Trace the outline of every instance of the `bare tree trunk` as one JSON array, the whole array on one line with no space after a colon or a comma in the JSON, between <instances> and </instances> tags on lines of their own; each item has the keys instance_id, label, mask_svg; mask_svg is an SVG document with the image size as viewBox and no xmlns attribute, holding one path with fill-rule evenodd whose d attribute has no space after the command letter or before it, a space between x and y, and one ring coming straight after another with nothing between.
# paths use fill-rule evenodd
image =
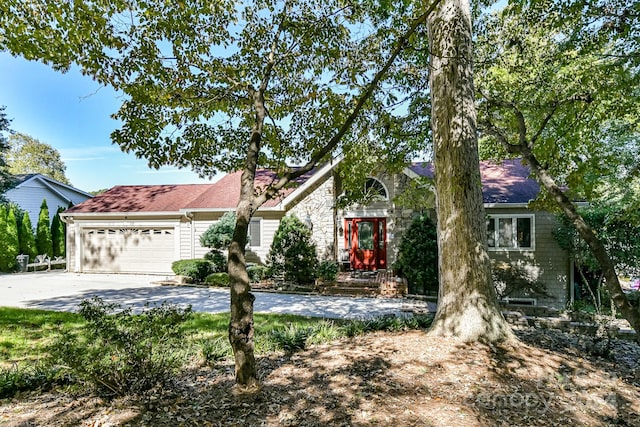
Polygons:
<instances>
[{"instance_id":1,"label":"bare tree trunk","mask_svg":"<svg viewBox=\"0 0 640 427\"><path fill-rule=\"evenodd\" d=\"M455 336L467 341L499 342L513 337L512 331L502 315L493 286L486 243L486 226L480 179L472 64L472 39L470 9L468 0L444 0L427 20L431 49L431 73L430 80L432 104L432 126L434 145L440 289L437 313L430 333L441 336Z\"/></svg>"},{"instance_id":2,"label":"bare tree trunk","mask_svg":"<svg viewBox=\"0 0 640 427\"><path fill-rule=\"evenodd\" d=\"M603 244L592 229L577 211L576 207L560 188L546 170L541 165L530 149L525 146L514 146L527 162L542 184L570 220L583 240L587 243L602 270L607 288L616 307L636 332L637 339L640 343L640 311L635 309L628 300L621 287L615 266Z\"/></svg>"}]
</instances>

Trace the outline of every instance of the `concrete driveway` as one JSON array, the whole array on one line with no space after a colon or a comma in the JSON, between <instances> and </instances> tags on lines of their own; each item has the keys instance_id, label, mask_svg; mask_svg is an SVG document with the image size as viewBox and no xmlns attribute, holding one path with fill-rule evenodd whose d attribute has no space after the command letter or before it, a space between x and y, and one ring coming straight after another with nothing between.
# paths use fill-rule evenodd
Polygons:
<instances>
[{"instance_id":1,"label":"concrete driveway","mask_svg":"<svg viewBox=\"0 0 640 427\"><path fill-rule=\"evenodd\" d=\"M114 302L127 306L142 307L145 303L158 304L166 301L183 306L191 305L195 311L213 313L228 312L230 303L229 290L225 289L179 286L165 286L152 283L166 279L162 276L118 274L81 274L58 271L11 274L0 275L0 306L5 306L63 311L75 311L83 299L99 296L108 302ZM284 313L327 318L365 318L391 314L402 315L412 308L435 310L435 304L401 299L362 298L283 294L263 292L255 292L256 298L253 310L258 313Z\"/></svg>"}]
</instances>

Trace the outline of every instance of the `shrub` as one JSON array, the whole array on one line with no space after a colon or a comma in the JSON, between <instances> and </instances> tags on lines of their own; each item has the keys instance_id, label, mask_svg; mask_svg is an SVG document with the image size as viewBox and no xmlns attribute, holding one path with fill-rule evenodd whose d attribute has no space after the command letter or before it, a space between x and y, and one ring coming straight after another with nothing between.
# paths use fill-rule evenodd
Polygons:
<instances>
[{"instance_id":1,"label":"shrub","mask_svg":"<svg viewBox=\"0 0 640 427\"><path fill-rule=\"evenodd\" d=\"M210 286L228 287L230 283L229 275L224 272L216 272L218 273L213 273L207 276L204 283Z\"/></svg>"},{"instance_id":2,"label":"shrub","mask_svg":"<svg viewBox=\"0 0 640 427\"><path fill-rule=\"evenodd\" d=\"M207 363L211 364L224 359L232 355L232 349L228 339L221 337L215 337L215 338L204 340L202 344L202 355L204 359Z\"/></svg>"},{"instance_id":3,"label":"shrub","mask_svg":"<svg viewBox=\"0 0 640 427\"><path fill-rule=\"evenodd\" d=\"M0 268L6 272L14 271L17 265L16 256L19 255L19 245L18 228L14 209L10 207L4 223L4 234L0 233L2 236L2 245L5 247L2 253L3 259Z\"/></svg>"},{"instance_id":4,"label":"shrub","mask_svg":"<svg viewBox=\"0 0 640 427\"><path fill-rule=\"evenodd\" d=\"M54 367L44 363L40 362L33 365L25 366L19 364L9 368L0 369L0 399L9 398L22 391L47 390L56 385L69 384L70 378L64 374L60 368Z\"/></svg>"},{"instance_id":5,"label":"shrub","mask_svg":"<svg viewBox=\"0 0 640 427\"><path fill-rule=\"evenodd\" d=\"M205 254L204 258L212 263L215 272L226 272L228 267L227 264L227 257L220 251L215 249L210 251Z\"/></svg>"},{"instance_id":6,"label":"shrub","mask_svg":"<svg viewBox=\"0 0 640 427\"><path fill-rule=\"evenodd\" d=\"M200 237L200 242L202 246L217 249L225 249L231 244L236 221L235 213L231 212L228 212L221 216L219 220L210 226Z\"/></svg>"},{"instance_id":7,"label":"shrub","mask_svg":"<svg viewBox=\"0 0 640 427\"><path fill-rule=\"evenodd\" d=\"M190 316L191 308L181 309L174 305L164 304L150 308L147 305L141 314L133 314L131 308L123 309L119 304L108 304L99 298L81 301L79 314L88 322L85 329L86 339L80 339L76 333L64 331L58 340L50 349L52 361L68 368L75 377L80 381L93 386L101 394L109 396L121 396L131 393L143 392L156 386L166 384L187 359L183 349L183 333L180 327Z\"/></svg>"},{"instance_id":8,"label":"shrub","mask_svg":"<svg viewBox=\"0 0 640 427\"><path fill-rule=\"evenodd\" d=\"M327 281L334 281L338 275L339 267L337 263L330 260L326 260L319 263L317 270L317 273L320 278Z\"/></svg>"},{"instance_id":9,"label":"shrub","mask_svg":"<svg viewBox=\"0 0 640 427\"><path fill-rule=\"evenodd\" d=\"M38 255L36 249L35 237L33 233L33 229L31 221L28 212L24 212L20 226L19 233L20 253L24 254L29 255L31 260L35 259L35 256Z\"/></svg>"},{"instance_id":10,"label":"shrub","mask_svg":"<svg viewBox=\"0 0 640 427\"><path fill-rule=\"evenodd\" d=\"M409 293L416 294L424 294L438 290L438 257L436 227L429 217L424 214L415 218L403 235L399 248L398 258L394 266L400 270L402 276L406 278L409 286Z\"/></svg>"},{"instance_id":11,"label":"shrub","mask_svg":"<svg viewBox=\"0 0 640 427\"><path fill-rule=\"evenodd\" d=\"M267 263L271 271L275 275L283 274L286 280L301 284L313 282L318 261L317 262L316 248L311 239L311 232L308 227L295 216L286 216L281 221L278 229L276 233L267 257Z\"/></svg>"},{"instance_id":12,"label":"shrub","mask_svg":"<svg viewBox=\"0 0 640 427\"><path fill-rule=\"evenodd\" d=\"M44 199L41 205L40 210L36 233L36 246L38 254L45 254L52 256L53 251L51 234L49 213L46 201L46 199Z\"/></svg>"},{"instance_id":13,"label":"shrub","mask_svg":"<svg viewBox=\"0 0 640 427\"><path fill-rule=\"evenodd\" d=\"M268 274L269 269L265 266L261 265L253 265L247 267L247 271L251 282L259 282L266 278Z\"/></svg>"},{"instance_id":14,"label":"shrub","mask_svg":"<svg viewBox=\"0 0 640 427\"><path fill-rule=\"evenodd\" d=\"M52 252L53 257L61 256L65 256L65 248L66 244L65 237L65 228L64 224L61 220L59 214L65 210L61 206L57 211L53 218L51 226Z\"/></svg>"},{"instance_id":15,"label":"shrub","mask_svg":"<svg viewBox=\"0 0 640 427\"><path fill-rule=\"evenodd\" d=\"M196 282L203 283L207 276L214 272L214 267L211 261L203 259L190 259L188 260L180 260L172 263L172 269L175 274L192 278Z\"/></svg>"},{"instance_id":16,"label":"shrub","mask_svg":"<svg viewBox=\"0 0 640 427\"><path fill-rule=\"evenodd\" d=\"M537 279L531 277L523 265L516 263L512 264L503 262L492 262L492 277L496 290L497 296L502 299L517 294L521 294L537 296L549 296L545 284Z\"/></svg>"}]
</instances>

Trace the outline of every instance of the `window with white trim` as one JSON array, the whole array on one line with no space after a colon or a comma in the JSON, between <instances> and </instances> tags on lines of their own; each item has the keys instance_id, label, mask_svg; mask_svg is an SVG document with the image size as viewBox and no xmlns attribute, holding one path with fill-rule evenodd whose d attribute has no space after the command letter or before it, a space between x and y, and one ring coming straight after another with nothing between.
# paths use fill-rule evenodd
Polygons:
<instances>
[{"instance_id":1,"label":"window with white trim","mask_svg":"<svg viewBox=\"0 0 640 427\"><path fill-rule=\"evenodd\" d=\"M487 219L487 239L489 250L505 249L509 250L530 249L534 248L534 215L490 215Z\"/></svg>"}]
</instances>

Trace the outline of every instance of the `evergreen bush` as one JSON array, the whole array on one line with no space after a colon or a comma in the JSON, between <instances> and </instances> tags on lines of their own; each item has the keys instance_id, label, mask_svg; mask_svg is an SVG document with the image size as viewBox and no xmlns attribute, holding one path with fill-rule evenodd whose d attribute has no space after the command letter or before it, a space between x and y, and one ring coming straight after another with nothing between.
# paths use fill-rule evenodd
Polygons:
<instances>
[{"instance_id":1,"label":"evergreen bush","mask_svg":"<svg viewBox=\"0 0 640 427\"><path fill-rule=\"evenodd\" d=\"M204 282L208 275L214 272L214 266L210 261L203 259L190 259L186 260L180 260L172 263L172 269L175 274L189 277L196 282L200 283Z\"/></svg>"},{"instance_id":2,"label":"evergreen bush","mask_svg":"<svg viewBox=\"0 0 640 427\"><path fill-rule=\"evenodd\" d=\"M329 260L323 260L318 266L317 273L318 277L326 281L335 281L338 275L339 267L337 263L333 261Z\"/></svg>"},{"instance_id":3,"label":"evergreen bush","mask_svg":"<svg viewBox=\"0 0 640 427\"><path fill-rule=\"evenodd\" d=\"M17 262L16 258L19 254L19 240L17 223L14 209L10 209L8 213L5 225L5 236L2 240L2 244L5 246L4 253L6 258L5 267L7 272L16 270Z\"/></svg>"},{"instance_id":4,"label":"evergreen bush","mask_svg":"<svg viewBox=\"0 0 640 427\"><path fill-rule=\"evenodd\" d=\"M4 205L0 205L0 271L5 272L9 272L8 261L7 248L4 242L7 237L7 207Z\"/></svg>"},{"instance_id":5,"label":"evergreen bush","mask_svg":"<svg viewBox=\"0 0 640 427\"><path fill-rule=\"evenodd\" d=\"M36 255L37 255L35 238L31 221L28 212L24 211L22 219L20 226L19 233L20 253L22 254L29 255L30 259L34 260Z\"/></svg>"},{"instance_id":6,"label":"evergreen bush","mask_svg":"<svg viewBox=\"0 0 640 427\"><path fill-rule=\"evenodd\" d=\"M49 212L46 199L44 199L40 207L39 217L37 225L36 236L36 247L39 255L46 254L52 257L53 250L51 234Z\"/></svg>"},{"instance_id":7,"label":"evergreen bush","mask_svg":"<svg viewBox=\"0 0 640 427\"><path fill-rule=\"evenodd\" d=\"M268 267L261 265L252 265L247 267L247 271L249 276L250 282L260 282L268 276Z\"/></svg>"},{"instance_id":8,"label":"evergreen bush","mask_svg":"<svg viewBox=\"0 0 640 427\"><path fill-rule=\"evenodd\" d=\"M311 238L311 230L301 221L295 216L285 216L281 221L278 229L275 235L267 257L267 264L274 275L284 275L285 280L301 284L311 283L314 281L318 262L316 252L316 247Z\"/></svg>"},{"instance_id":9,"label":"evergreen bush","mask_svg":"<svg viewBox=\"0 0 640 427\"><path fill-rule=\"evenodd\" d=\"M53 257L65 256L65 229L64 224L61 220L59 215L65 208L58 208L51 225L52 252Z\"/></svg>"},{"instance_id":10,"label":"evergreen bush","mask_svg":"<svg viewBox=\"0 0 640 427\"><path fill-rule=\"evenodd\" d=\"M205 254L204 258L212 263L215 272L227 272L227 257L219 250L214 249Z\"/></svg>"},{"instance_id":11,"label":"evergreen bush","mask_svg":"<svg viewBox=\"0 0 640 427\"><path fill-rule=\"evenodd\" d=\"M410 225L404 233L400 243L398 257L394 267L399 270L400 274L407 279L410 294L424 294L437 291L438 287L438 256L436 226L427 215L421 215L414 218Z\"/></svg>"},{"instance_id":12,"label":"evergreen bush","mask_svg":"<svg viewBox=\"0 0 640 427\"><path fill-rule=\"evenodd\" d=\"M229 275L225 272L216 272L209 275L205 278L205 284L210 285L208 286L228 287L230 283Z\"/></svg>"}]
</instances>

